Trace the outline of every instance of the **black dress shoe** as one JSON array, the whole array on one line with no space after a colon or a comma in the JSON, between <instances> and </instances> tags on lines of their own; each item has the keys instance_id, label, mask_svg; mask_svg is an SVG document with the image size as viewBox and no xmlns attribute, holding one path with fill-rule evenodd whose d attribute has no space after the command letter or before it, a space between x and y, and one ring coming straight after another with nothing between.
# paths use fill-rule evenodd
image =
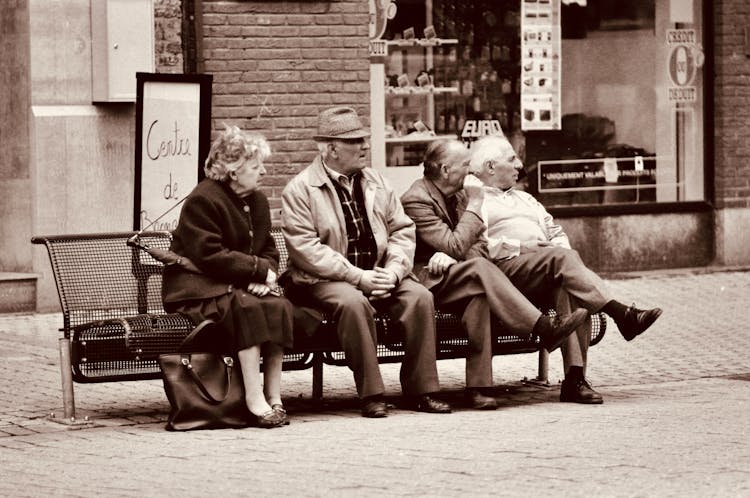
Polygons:
<instances>
[{"instance_id":1,"label":"black dress shoe","mask_svg":"<svg viewBox=\"0 0 750 498\"><path fill-rule=\"evenodd\" d=\"M560 397L560 402L568 402L584 404L602 404L603 400L602 396L592 388L590 384L584 379L564 379L561 386Z\"/></svg>"},{"instance_id":2,"label":"black dress shoe","mask_svg":"<svg viewBox=\"0 0 750 498\"><path fill-rule=\"evenodd\" d=\"M626 311L622 319L615 322L620 332L626 341L630 341L650 327L659 317L662 313L661 308L656 308L648 310L640 310L631 305Z\"/></svg>"},{"instance_id":3,"label":"black dress shoe","mask_svg":"<svg viewBox=\"0 0 750 498\"><path fill-rule=\"evenodd\" d=\"M362 405L361 412L363 417L372 418L383 418L388 416L388 409L386 404L379 395L376 397L370 397L362 399Z\"/></svg>"},{"instance_id":4,"label":"black dress shoe","mask_svg":"<svg viewBox=\"0 0 750 498\"><path fill-rule=\"evenodd\" d=\"M428 395L422 395L413 399L412 404L414 410L429 413L451 413L451 408L449 404L431 397Z\"/></svg>"},{"instance_id":5,"label":"black dress shoe","mask_svg":"<svg viewBox=\"0 0 750 498\"><path fill-rule=\"evenodd\" d=\"M549 352L551 352L558 348L566 338L585 322L589 314L588 310L579 308L567 315L557 316L550 319L552 330L544 337L540 338L543 347Z\"/></svg>"},{"instance_id":6,"label":"black dress shoe","mask_svg":"<svg viewBox=\"0 0 750 498\"><path fill-rule=\"evenodd\" d=\"M498 404L495 398L483 394L479 389L473 388L466 388L465 394L468 404L471 408L479 410L494 410L498 408Z\"/></svg>"}]
</instances>

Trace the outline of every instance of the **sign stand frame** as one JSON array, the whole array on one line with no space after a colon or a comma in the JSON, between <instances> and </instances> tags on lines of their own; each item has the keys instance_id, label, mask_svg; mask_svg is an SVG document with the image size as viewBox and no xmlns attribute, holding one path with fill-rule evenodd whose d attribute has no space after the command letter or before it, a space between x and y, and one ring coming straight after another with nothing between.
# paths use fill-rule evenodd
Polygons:
<instances>
[{"instance_id":1,"label":"sign stand frame","mask_svg":"<svg viewBox=\"0 0 750 498\"><path fill-rule=\"evenodd\" d=\"M199 89L197 144L197 155L194 162L190 161L189 167L197 169L197 183L204 179L203 165L208 154L210 146L211 128L212 82L213 78L212 74L181 74L136 72L136 79L137 85L135 118L136 124L135 149L135 165L133 230L141 230L143 178L143 171L144 141L144 87L149 83L154 82L162 84L177 83L181 84L190 83L198 85ZM192 187L182 193L187 196ZM154 217L161 216L161 212L152 214ZM196 130L189 130L194 136Z\"/></svg>"}]
</instances>

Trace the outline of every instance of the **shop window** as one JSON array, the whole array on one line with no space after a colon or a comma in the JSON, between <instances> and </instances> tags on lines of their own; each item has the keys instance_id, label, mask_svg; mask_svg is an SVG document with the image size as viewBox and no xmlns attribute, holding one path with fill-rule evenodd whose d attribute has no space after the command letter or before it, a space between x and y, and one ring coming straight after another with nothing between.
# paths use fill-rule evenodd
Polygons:
<instances>
[{"instance_id":1,"label":"shop window","mask_svg":"<svg viewBox=\"0 0 750 498\"><path fill-rule=\"evenodd\" d=\"M526 162L526 188L548 206L574 206L705 201L704 172L703 29L701 0L638 0L630 2L603 0L373 0L373 6L391 7L379 38L387 49L372 59L373 164L384 168L403 190L422 171L417 168L427 142L443 136L458 137L469 142L484 134L502 132L512 140Z\"/></svg>"}]
</instances>

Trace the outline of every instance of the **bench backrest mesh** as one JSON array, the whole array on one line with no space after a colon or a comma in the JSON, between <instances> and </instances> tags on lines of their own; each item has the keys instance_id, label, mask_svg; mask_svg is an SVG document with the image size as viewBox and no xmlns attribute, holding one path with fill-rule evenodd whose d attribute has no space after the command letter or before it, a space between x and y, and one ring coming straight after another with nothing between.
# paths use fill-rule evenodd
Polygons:
<instances>
[{"instance_id":1,"label":"bench backrest mesh","mask_svg":"<svg viewBox=\"0 0 750 498\"><path fill-rule=\"evenodd\" d=\"M279 252L279 261L278 276L284 273L288 267L288 262L289 256L288 252L282 232L280 227L273 227L270 232L276 246Z\"/></svg>"},{"instance_id":2,"label":"bench backrest mesh","mask_svg":"<svg viewBox=\"0 0 750 498\"><path fill-rule=\"evenodd\" d=\"M69 235L34 238L43 241L47 247L57 286L62 310L66 320L65 329L96 320L125 317L143 313L163 313L161 294L161 274L163 265L144 251L126 245L127 240L136 232ZM150 247L168 249L171 239L169 232L149 232L141 234L140 239Z\"/></svg>"},{"instance_id":3,"label":"bench backrest mesh","mask_svg":"<svg viewBox=\"0 0 750 498\"><path fill-rule=\"evenodd\" d=\"M65 235L33 238L35 243L43 243L47 246L56 281L64 316L66 333L72 327L97 320L127 317L144 313L163 313L161 294L161 273L164 265L139 248L127 247L126 242L135 232ZM139 239L151 248L168 249L171 241L170 232L144 232ZM279 251L279 276L288 268L288 252L280 227L272 227L271 234ZM592 319L592 345L600 341L606 329L606 322L601 314L593 314ZM533 346L533 338L525 339L514 336L497 335L497 343L528 343ZM444 338L445 316L439 322L438 336ZM451 323L448 329L460 330L458 323Z\"/></svg>"}]
</instances>

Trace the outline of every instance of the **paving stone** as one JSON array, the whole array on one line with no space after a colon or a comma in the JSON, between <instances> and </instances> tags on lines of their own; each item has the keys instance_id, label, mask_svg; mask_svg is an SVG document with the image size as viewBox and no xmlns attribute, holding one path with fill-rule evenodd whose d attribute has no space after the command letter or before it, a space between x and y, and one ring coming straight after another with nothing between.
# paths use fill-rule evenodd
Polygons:
<instances>
[{"instance_id":1,"label":"paving stone","mask_svg":"<svg viewBox=\"0 0 750 498\"><path fill-rule=\"evenodd\" d=\"M750 406L750 364L746 358L750 340L744 315L750 294L750 272L736 272L657 274L606 281L622 302L663 307L665 313L650 330L630 343L623 340L610 319L604 340L590 350L587 377L606 400L602 406L588 406L557 402L562 369L559 352L550 356L549 387L521 382L536 375L537 359L532 354L494 357L493 365L499 409L491 412L472 411L462 405L464 360L438 361L442 389L440 396L455 405L453 415L420 414L403 408L399 392L399 364L382 365L388 401L395 405L388 419L362 419L350 370L325 366L323 404L311 400L311 371L283 373L284 402L293 418L290 426L279 429L216 430L174 434L162 430L168 409L160 380L76 385L75 393L79 420L87 415L92 423L70 426L46 418L61 407L57 344L61 314L0 314L0 474L0 496L181 496L210 493L231 496L415 496L527 496L543 494L571 496L750 496L750 453L747 448Z\"/></svg>"}]
</instances>

